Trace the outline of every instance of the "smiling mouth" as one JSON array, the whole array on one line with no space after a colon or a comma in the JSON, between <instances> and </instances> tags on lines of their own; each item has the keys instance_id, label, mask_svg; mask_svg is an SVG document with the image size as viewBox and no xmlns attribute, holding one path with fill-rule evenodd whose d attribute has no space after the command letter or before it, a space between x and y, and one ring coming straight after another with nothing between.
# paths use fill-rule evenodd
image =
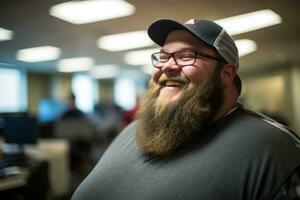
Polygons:
<instances>
[{"instance_id":1,"label":"smiling mouth","mask_svg":"<svg viewBox=\"0 0 300 200\"><path fill-rule=\"evenodd\" d=\"M189 81L183 78L179 77L174 77L176 78L162 78L159 82L160 87L162 88L166 87L171 88L180 88L187 87L189 82Z\"/></svg>"},{"instance_id":2,"label":"smiling mouth","mask_svg":"<svg viewBox=\"0 0 300 200\"><path fill-rule=\"evenodd\" d=\"M182 87L184 84L182 82L172 81L165 81L164 85L162 86L169 87Z\"/></svg>"},{"instance_id":3,"label":"smiling mouth","mask_svg":"<svg viewBox=\"0 0 300 200\"><path fill-rule=\"evenodd\" d=\"M187 85L188 82L183 80L175 79L167 79L160 81L159 85L160 84L161 86L162 87L185 87L183 86Z\"/></svg>"}]
</instances>

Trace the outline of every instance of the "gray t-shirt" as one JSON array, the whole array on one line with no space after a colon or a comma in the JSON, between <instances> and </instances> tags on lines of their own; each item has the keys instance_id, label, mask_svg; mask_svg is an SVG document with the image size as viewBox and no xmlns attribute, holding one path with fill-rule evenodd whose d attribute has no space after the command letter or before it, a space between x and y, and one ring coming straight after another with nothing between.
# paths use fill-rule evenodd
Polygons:
<instances>
[{"instance_id":1,"label":"gray t-shirt","mask_svg":"<svg viewBox=\"0 0 300 200\"><path fill-rule=\"evenodd\" d=\"M135 137L135 132L138 121L134 122L121 133L110 146L92 171L74 193L72 200L196 200L201 199L217 200L224 199L237 200L272 199L284 182L295 170L300 164L300 157L299 140L290 132L282 126L277 124L250 111L238 108L224 118L208 127L205 133L183 148L165 158L152 158L145 155L136 144Z\"/></svg>"}]
</instances>

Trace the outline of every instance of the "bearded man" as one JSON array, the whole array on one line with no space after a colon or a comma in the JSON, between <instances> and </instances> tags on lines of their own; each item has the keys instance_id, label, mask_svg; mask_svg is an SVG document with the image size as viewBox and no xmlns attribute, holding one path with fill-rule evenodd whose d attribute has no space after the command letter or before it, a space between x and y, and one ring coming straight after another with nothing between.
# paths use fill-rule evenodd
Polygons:
<instances>
[{"instance_id":1,"label":"bearded man","mask_svg":"<svg viewBox=\"0 0 300 200\"><path fill-rule=\"evenodd\" d=\"M153 71L144 103L137 115L137 120L127 127L113 142L90 174L74 193L72 200L92 200L96 199L107 200L190 200L203 199L207 200L286 199L298 198L297 189L300 185L299 173L300 169L300 143L296 135L283 126L264 116L245 109L237 101L241 91L241 81L237 73L239 66L238 51L234 42L222 27L209 20L192 19L183 24L169 19L155 21L148 29L148 33L151 39L162 47L160 52L153 53L151 57L153 66Z\"/></svg>"}]
</instances>

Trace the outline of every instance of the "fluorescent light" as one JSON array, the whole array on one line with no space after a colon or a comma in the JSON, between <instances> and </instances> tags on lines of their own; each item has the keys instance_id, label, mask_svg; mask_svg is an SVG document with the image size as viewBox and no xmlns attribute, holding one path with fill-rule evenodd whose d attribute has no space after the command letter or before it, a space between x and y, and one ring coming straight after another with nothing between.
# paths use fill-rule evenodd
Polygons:
<instances>
[{"instance_id":1,"label":"fluorescent light","mask_svg":"<svg viewBox=\"0 0 300 200\"><path fill-rule=\"evenodd\" d=\"M243 39L239 40L236 40L235 42L239 52L239 57L241 57L251 53L257 50L257 46L255 42L251 40L247 39Z\"/></svg>"},{"instance_id":2,"label":"fluorescent light","mask_svg":"<svg viewBox=\"0 0 300 200\"><path fill-rule=\"evenodd\" d=\"M93 59L88 57L79 57L77 58L72 58L60 60L58 63L58 68L56 69L60 72L74 72L85 71L90 70L94 63Z\"/></svg>"},{"instance_id":3,"label":"fluorescent light","mask_svg":"<svg viewBox=\"0 0 300 200\"><path fill-rule=\"evenodd\" d=\"M119 72L119 70L118 66L114 65L100 65L98 66L94 66L92 70L91 68L90 75L94 78L99 79L112 78L117 76Z\"/></svg>"},{"instance_id":4,"label":"fluorescent light","mask_svg":"<svg viewBox=\"0 0 300 200\"><path fill-rule=\"evenodd\" d=\"M146 31L140 31L128 32L124 33L109 35L104 36L99 38L98 41L98 47L109 51L119 51L137 48L150 46L154 44L150 38L149 37Z\"/></svg>"},{"instance_id":5,"label":"fluorescent light","mask_svg":"<svg viewBox=\"0 0 300 200\"><path fill-rule=\"evenodd\" d=\"M134 65L151 65L151 54L156 52L161 51L157 48L152 49L140 50L128 52L129 53L125 54L124 59L127 64Z\"/></svg>"},{"instance_id":6,"label":"fluorescent light","mask_svg":"<svg viewBox=\"0 0 300 200\"><path fill-rule=\"evenodd\" d=\"M235 35L247 32L252 31L266 27L278 24L282 22L281 17L270 9L264 9L266 10L262 10L245 14L235 16L217 20L215 22L220 25L227 31L229 35Z\"/></svg>"},{"instance_id":7,"label":"fluorescent light","mask_svg":"<svg viewBox=\"0 0 300 200\"><path fill-rule=\"evenodd\" d=\"M69 22L75 24L82 24L111 19L125 16L132 15L135 11L135 7L132 5L122 0L88 0L84 1L74 1L58 4L51 7L49 13L53 16Z\"/></svg>"},{"instance_id":8,"label":"fluorescent light","mask_svg":"<svg viewBox=\"0 0 300 200\"><path fill-rule=\"evenodd\" d=\"M16 56L17 59L26 62L39 62L43 61L54 60L60 57L61 51L59 48L51 46L41 46L39 47L29 48L25 49L21 49L17 51Z\"/></svg>"},{"instance_id":9,"label":"fluorescent light","mask_svg":"<svg viewBox=\"0 0 300 200\"><path fill-rule=\"evenodd\" d=\"M13 31L8 30L0 27L0 41L2 41L11 40L13 37Z\"/></svg>"}]
</instances>

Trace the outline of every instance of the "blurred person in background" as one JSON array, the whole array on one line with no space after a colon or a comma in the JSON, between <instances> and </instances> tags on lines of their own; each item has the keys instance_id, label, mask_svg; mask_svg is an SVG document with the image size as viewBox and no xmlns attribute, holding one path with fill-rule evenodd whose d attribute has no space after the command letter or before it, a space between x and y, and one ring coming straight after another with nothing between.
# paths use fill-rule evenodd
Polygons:
<instances>
[{"instance_id":1,"label":"blurred person in background","mask_svg":"<svg viewBox=\"0 0 300 200\"><path fill-rule=\"evenodd\" d=\"M142 96L141 94L136 96L136 103L134 107L132 109L124 111L123 113L121 125L122 129L124 128L133 121L134 121L135 118L140 106Z\"/></svg>"},{"instance_id":2,"label":"blurred person in background","mask_svg":"<svg viewBox=\"0 0 300 200\"><path fill-rule=\"evenodd\" d=\"M86 117L84 113L78 108L77 109L76 102L76 96L72 93L71 93L68 100L68 107L66 111L62 114L61 119L79 118L83 118Z\"/></svg>"},{"instance_id":3,"label":"blurred person in background","mask_svg":"<svg viewBox=\"0 0 300 200\"><path fill-rule=\"evenodd\" d=\"M162 47L160 51L152 54L153 71L144 103L139 110L137 120L129 125L111 144L93 170L77 189L72 198L74 200L119 200L136 199L151 200L155 199L166 200L192 200L196 199L223 200L292 199L299 199L300 176L300 142L297 136L284 126L269 118L244 108L238 101L241 90L241 81L237 73L239 66L238 50L233 40L222 27L209 20L193 19L183 24L169 19L163 19L155 22L148 27L148 33L151 39Z\"/></svg>"}]
</instances>

